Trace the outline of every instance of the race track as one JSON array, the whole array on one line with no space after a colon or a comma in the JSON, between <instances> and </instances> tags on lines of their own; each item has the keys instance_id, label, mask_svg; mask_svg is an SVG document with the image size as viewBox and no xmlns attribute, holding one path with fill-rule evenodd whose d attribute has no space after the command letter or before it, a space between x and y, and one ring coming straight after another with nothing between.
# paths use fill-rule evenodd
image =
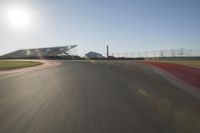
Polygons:
<instances>
[{"instance_id":1,"label":"race track","mask_svg":"<svg viewBox=\"0 0 200 133\"><path fill-rule=\"evenodd\" d=\"M151 68L146 65L131 61L62 61L62 65L54 67L0 75L0 133L200 133L200 100L190 95L184 91L178 86L171 82Z\"/></svg>"}]
</instances>

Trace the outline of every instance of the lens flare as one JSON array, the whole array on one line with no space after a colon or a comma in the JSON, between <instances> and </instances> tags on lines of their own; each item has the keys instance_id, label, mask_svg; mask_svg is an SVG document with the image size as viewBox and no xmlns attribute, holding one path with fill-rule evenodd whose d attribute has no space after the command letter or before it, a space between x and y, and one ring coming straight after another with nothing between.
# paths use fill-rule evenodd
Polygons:
<instances>
[{"instance_id":1,"label":"lens flare","mask_svg":"<svg viewBox=\"0 0 200 133\"><path fill-rule=\"evenodd\" d=\"M19 8L15 7L10 8L12 7L8 8L5 12L5 16L4 14L6 20L9 25L10 23L10 27L11 25L12 27L22 29L30 27L30 26L32 22L32 17L29 11L19 7L17 7Z\"/></svg>"}]
</instances>

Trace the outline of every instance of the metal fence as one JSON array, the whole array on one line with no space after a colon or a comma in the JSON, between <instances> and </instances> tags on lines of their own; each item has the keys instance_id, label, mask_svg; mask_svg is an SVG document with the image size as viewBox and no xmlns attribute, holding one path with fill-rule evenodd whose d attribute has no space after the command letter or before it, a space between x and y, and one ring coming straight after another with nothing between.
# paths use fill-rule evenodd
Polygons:
<instances>
[{"instance_id":1,"label":"metal fence","mask_svg":"<svg viewBox=\"0 0 200 133\"><path fill-rule=\"evenodd\" d=\"M158 57L200 57L200 49L186 49L180 48L182 49L177 49L165 50L149 51L135 52L131 52L127 53L129 52L117 53L112 53L111 51L110 56L119 57L125 57L136 58L141 57L145 58Z\"/></svg>"}]
</instances>

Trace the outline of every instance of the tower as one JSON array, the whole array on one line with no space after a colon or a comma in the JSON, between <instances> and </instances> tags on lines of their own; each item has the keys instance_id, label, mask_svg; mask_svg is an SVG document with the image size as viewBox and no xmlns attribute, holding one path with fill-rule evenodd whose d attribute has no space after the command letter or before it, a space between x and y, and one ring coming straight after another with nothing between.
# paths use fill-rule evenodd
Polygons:
<instances>
[{"instance_id":1,"label":"tower","mask_svg":"<svg viewBox=\"0 0 200 133\"><path fill-rule=\"evenodd\" d=\"M107 44L107 59L109 56L109 46Z\"/></svg>"}]
</instances>

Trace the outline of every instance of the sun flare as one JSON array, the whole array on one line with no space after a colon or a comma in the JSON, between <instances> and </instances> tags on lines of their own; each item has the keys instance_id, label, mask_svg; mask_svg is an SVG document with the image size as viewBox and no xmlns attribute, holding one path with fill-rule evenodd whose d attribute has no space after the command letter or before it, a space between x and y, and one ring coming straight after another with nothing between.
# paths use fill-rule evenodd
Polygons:
<instances>
[{"instance_id":1,"label":"sun flare","mask_svg":"<svg viewBox=\"0 0 200 133\"><path fill-rule=\"evenodd\" d=\"M11 26L15 28L23 29L27 28L31 25L32 21L32 17L30 12L27 10L23 8L17 7L19 8L15 7L11 7L13 8L9 8L6 10L4 15L7 22Z\"/></svg>"}]
</instances>

